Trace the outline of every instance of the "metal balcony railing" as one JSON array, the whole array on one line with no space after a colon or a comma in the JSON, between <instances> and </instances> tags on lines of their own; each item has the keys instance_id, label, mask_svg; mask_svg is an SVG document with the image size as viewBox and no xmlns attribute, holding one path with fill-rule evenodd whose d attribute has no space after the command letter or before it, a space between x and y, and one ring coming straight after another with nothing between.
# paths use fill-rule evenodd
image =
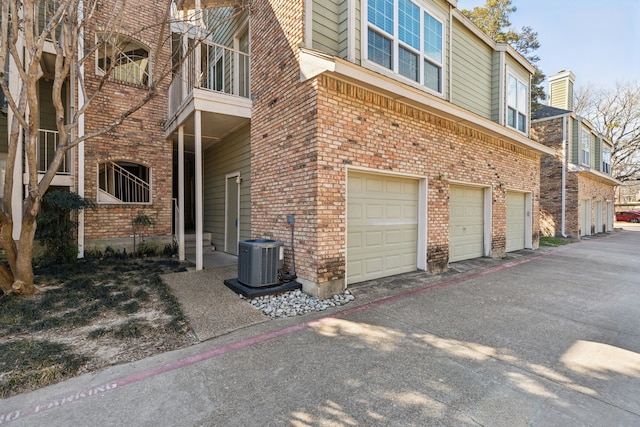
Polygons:
<instances>
[{"instance_id":1,"label":"metal balcony railing","mask_svg":"<svg viewBox=\"0 0 640 427\"><path fill-rule=\"evenodd\" d=\"M41 33L54 15L56 11L61 4L61 0L43 0L34 5L37 9L37 14L38 20L36 29L37 33ZM61 27L56 27L55 33L57 38L60 38L61 32ZM48 39L51 37L47 37Z\"/></svg>"},{"instance_id":2,"label":"metal balcony railing","mask_svg":"<svg viewBox=\"0 0 640 427\"><path fill-rule=\"evenodd\" d=\"M248 54L243 52L208 41L203 40L196 48L192 50L186 58L180 71L174 76L169 89L169 118L174 115L187 97L191 94L194 88L199 88L246 98L250 98L250 58Z\"/></svg>"},{"instance_id":3,"label":"metal balcony railing","mask_svg":"<svg viewBox=\"0 0 640 427\"><path fill-rule=\"evenodd\" d=\"M51 160L52 160L59 145L59 132L50 130L40 129L38 134L38 138L36 150L37 173L44 173L48 170ZM64 157L61 165L57 173L60 175L69 175L71 172L71 168L70 151L68 151Z\"/></svg>"},{"instance_id":4,"label":"metal balcony railing","mask_svg":"<svg viewBox=\"0 0 640 427\"><path fill-rule=\"evenodd\" d=\"M141 178L114 162L101 163L99 170L99 185L102 192L106 193L105 197L99 196L99 201L114 203L150 203L150 185L149 181Z\"/></svg>"}]
</instances>

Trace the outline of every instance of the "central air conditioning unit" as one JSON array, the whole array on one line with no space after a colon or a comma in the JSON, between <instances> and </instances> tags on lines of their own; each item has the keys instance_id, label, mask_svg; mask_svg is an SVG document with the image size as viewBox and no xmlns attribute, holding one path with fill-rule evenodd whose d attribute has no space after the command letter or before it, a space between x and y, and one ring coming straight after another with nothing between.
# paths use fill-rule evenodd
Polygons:
<instances>
[{"instance_id":1,"label":"central air conditioning unit","mask_svg":"<svg viewBox=\"0 0 640 427\"><path fill-rule=\"evenodd\" d=\"M239 242L238 267L238 282L250 287L265 287L279 285L279 280L278 271L283 267L284 249L283 242L266 239L253 239Z\"/></svg>"}]
</instances>

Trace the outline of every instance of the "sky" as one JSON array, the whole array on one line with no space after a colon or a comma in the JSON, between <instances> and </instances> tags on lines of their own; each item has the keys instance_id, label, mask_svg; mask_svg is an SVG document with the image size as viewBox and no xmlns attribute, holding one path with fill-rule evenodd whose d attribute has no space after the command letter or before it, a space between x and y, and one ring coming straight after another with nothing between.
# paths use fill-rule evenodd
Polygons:
<instances>
[{"instance_id":1,"label":"sky","mask_svg":"<svg viewBox=\"0 0 640 427\"><path fill-rule=\"evenodd\" d=\"M600 88L613 88L617 82L640 81L640 0L512 0L512 5L518 9L510 15L510 22L515 29L519 30L524 26L530 26L537 33L541 46L536 52L540 59L537 65L547 77L564 70L571 70L576 77L575 86L580 87L590 84ZM458 0L458 9L471 9L478 6L484 6L486 0ZM546 81L544 86L548 93L548 86Z\"/></svg>"}]
</instances>

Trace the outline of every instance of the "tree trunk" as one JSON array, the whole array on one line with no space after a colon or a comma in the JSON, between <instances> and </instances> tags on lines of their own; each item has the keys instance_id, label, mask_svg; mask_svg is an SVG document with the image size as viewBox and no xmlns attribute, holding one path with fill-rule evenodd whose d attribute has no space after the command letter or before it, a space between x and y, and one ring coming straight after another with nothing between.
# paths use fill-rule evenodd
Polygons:
<instances>
[{"instance_id":1,"label":"tree trunk","mask_svg":"<svg viewBox=\"0 0 640 427\"><path fill-rule=\"evenodd\" d=\"M34 274L32 261L33 257L34 237L36 229L36 221L33 215L26 213L23 218L20 236L17 246L15 264L10 266L13 273L14 280L11 286L11 292L23 295L29 295L37 293L38 289L34 284Z\"/></svg>"}]
</instances>

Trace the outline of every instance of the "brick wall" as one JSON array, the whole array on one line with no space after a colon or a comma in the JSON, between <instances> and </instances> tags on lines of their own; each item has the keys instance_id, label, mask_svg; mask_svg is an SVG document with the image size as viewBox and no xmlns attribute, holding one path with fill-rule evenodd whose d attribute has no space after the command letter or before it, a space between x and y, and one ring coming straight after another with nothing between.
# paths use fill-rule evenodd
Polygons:
<instances>
[{"instance_id":1,"label":"brick wall","mask_svg":"<svg viewBox=\"0 0 640 427\"><path fill-rule=\"evenodd\" d=\"M301 84L296 54L298 43L302 42L303 26L303 2L281 1L260 1L254 5L251 21L251 62L253 107L251 130L251 196L251 236L277 239L285 242L285 255L287 264L291 266L290 227L286 222L286 214L296 214L295 235L295 245L298 277L314 280L316 275L314 262L317 238L317 152L316 139L317 113L313 85L308 82Z\"/></svg>"},{"instance_id":2,"label":"brick wall","mask_svg":"<svg viewBox=\"0 0 640 427\"><path fill-rule=\"evenodd\" d=\"M161 123L166 118L171 46L166 42L159 47L158 61L151 61L150 71L157 86L156 95L138 111L113 130L90 139L85 144L85 197L97 201L97 179L99 163L110 160L135 162L151 168L152 182L152 205L131 205L101 204L94 210L88 210L85 214L85 236L87 240L106 238L129 238L133 232L132 219L139 214L149 215L156 222L148 234L156 236L162 236L171 234L172 193L172 144L165 140ZM97 31L111 30L131 37L149 48L151 59L158 46L158 37L163 20L164 7L162 2L150 2L142 0L127 0L122 9L118 9L113 1L102 2L86 32L86 48L91 49L94 45ZM85 114L85 133L89 134L105 127L147 94L146 89L123 83L108 81ZM100 77L96 75L95 59L93 55L84 68L89 95L97 90ZM108 20L114 18L117 25L109 24ZM168 25L163 29L168 36Z\"/></svg>"},{"instance_id":3,"label":"brick wall","mask_svg":"<svg viewBox=\"0 0 640 427\"><path fill-rule=\"evenodd\" d=\"M318 171L318 183L334 183L330 187L319 190L319 241L329 265L344 265L344 257L346 218L346 200L345 196L347 165L412 175L426 176L428 181L428 206L427 265L432 272L446 267L449 255L449 181L458 181L492 187L493 218L492 229L492 256L500 257L505 255L506 231L506 188L533 192L534 247L538 241L539 156L474 130L355 86L325 77L320 79L318 91L318 163L322 166ZM326 269L328 273L318 275L319 282L335 279L337 275L345 272Z\"/></svg>"},{"instance_id":4,"label":"brick wall","mask_svg":"<svg viewBox=\"0 0 640 427\"><path fill-rule=\"evenodd\" d=\"M543 156L541 160L540 198L540 233L545 236L560 236L562 232L562 128L563 117L544 120L532 124L532 137L542 143L556 150L557 154L553 156ZM590 199L592 208L592 224L587 226L590 233L603 232L594 223L596 217L594 209L597 201L601 201L603 210L602 218L606 224L606 201L614 199L614 185L588 172L572 172L567 168L565 180L565 234L574 237L580 236L581 226L580 200ZM568 139L568 130L565 139Z\"/></svg>"},{"instance_id":5,"label":"brick wall","mask_svg":"<svg viewBox=\"0 0 640 427\"><path fill-rule=\"evenodd\" d=\"M273 238L284 241L286 263L291 261L290 228L286 221L286 214L296 214L295 241L297 272L301 282L318 284L317 293L323 296L339 291L345 287L346 179L347 165L428 177L428 266L433 272L445 268L448 260L449 180L462 181L491 187L493 204L492 255L503 256L505 252L506 216L506 188L533 192L533 232L534 248L538 243L538 214L540 159L538 154L366 90L325 76L301 83L297 59L297 47L303 40L303 2L274 0L257 2L252 10L251 32L253 112L251 130L252 174L252 237Z\"/></svg>"},{"instance_id":6,"label":"brick wall","mask_svg":"<svg viewBox=\"0 0 640 427\"><path fill-rule=\"evenodd\" d=\"M540 231L543 236L560 236L562 232L562 168L563 163L562 154L562 128L563 118L559 117L555 119L546 120L532 124L532 138L556 150L556 156L544 155L541 159L540 196ZM572 206L577 207L577 188L572 185L566 187L575 190L565 193L567 207ZM569 233L577 227L577 220L572 216L566 215L565 232ZM567 183L575 181L575 177L568 178Z\"/></svg>"},{"instance_id":7,"label":"brick wall","mask_svg":"<svg viewBox=\"0 0 640 427\"><path fill-rule=\"evenodd\" d=\"M587 199L591 200L591 223L585 225L589 233L588 234L604 233L607 229L603 229L603 224L606 224L606 201L614 201L614 186L602 179L594 175L585 173L575 173L577 176L577 185L580 200ZM598 201L601 202L601 212L602 224L596 224L596 206ZM578 231L582 230L583 225L580 223Z\"/></svg>"}]
</instances>

